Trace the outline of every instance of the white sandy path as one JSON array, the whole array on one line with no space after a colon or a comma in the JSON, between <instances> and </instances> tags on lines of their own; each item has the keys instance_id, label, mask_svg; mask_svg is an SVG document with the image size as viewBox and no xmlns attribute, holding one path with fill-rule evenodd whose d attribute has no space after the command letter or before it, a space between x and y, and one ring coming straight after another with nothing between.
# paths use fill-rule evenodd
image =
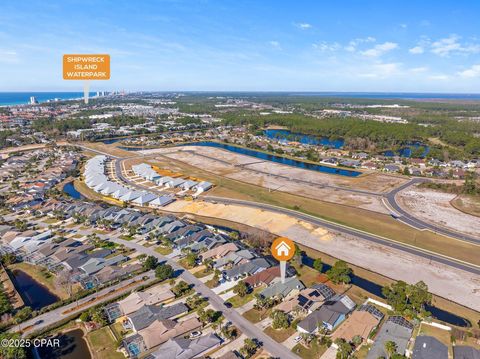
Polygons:
<instances>
[{"instance_id":1,"label":"white sandy path","mask_svg":"<svg viewBox=\"0 0 480 359\"><path fill-rule=\"evenodd\" d=\"M401 192L397 195L400 200L402 206L416 216L426 221L434 223L457 231L480 236L480 217L473 216L462 212L458 210L450 204L450 201L456 197L456 195L427 189L415 188L411 188Z\"/></svg>"},{"instance_id":2,"label":"white sandy path","mask_svg":"<svg viewBox=\"0 0 480 359\"><path fill-rule=\"evenodd\" d=\"M277 235L286 236L297 242L353 264L397 280L403 280L409 283L415 283L422 280L428 285L431 292L438 295L476 310L480 311L480 276L476 275L422 258L392 248L356 238L349 238L330 232L320 227L314 227L305 222L297 220L289 216L243 206L216 204L204 202L191 202L179 200L166 207L167 210L182 212L225 219L241 223L268 231Z\"/></svg>"}]
</instances>

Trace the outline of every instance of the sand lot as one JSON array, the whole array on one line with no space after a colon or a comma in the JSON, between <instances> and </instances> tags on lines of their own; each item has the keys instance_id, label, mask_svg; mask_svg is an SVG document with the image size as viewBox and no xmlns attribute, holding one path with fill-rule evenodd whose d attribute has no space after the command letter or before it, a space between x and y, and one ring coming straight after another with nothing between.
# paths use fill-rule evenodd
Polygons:
<instances>
[{"instance_id":1,"label":"sand lot","mask_svg":"<svg viewBox=\"0 0 480 359\"><path fill-rule=\"evenodd\" d=\"M211 172L218 175L264 187L324 201L348 205L382 213L389 213L382 203L380 194L388 191L405 181L401 178L380 174L370 174L356 178L351 178L302 169L261 160L248 156L238 154L215 148L196 146L187 146L185 147L156 149L140 151L146 154L159 154Z\"/></svg>"},{"instance_id":2,"label":"sand lot","mask_svg":"<svg viewBox=\"0 0 480 359\"><path fill-rule=\"evenodd\" d=\"M369 270L380 273L393 279L406 281L412 283L422 280L428 284L431 292L476 310L480 310L480 277L466 272L425 259L391 248L355 238L346 237L337 233L333 233L319 227L313 227L309 224L295 219L289 216L238 205L227 205L202 202L195 202L179 200L166 207L167 210L220 218L241 223L268 231L277 235L286 236L297 242Z\"/></svg>"},{"instance_id":3,"label":"sand lot","mask_svg":"<svg viewBox=\"0 0 480 359\"><path fill-rule=\"evenodd\" d=\"M398 200L402 206L416 216L422 219L457 231L480 236L480 217L473 216L460 211L451 205L450 201L454 199L456 195L423 188L411 187L397 194Z\"/></svg>"}]
</instances>

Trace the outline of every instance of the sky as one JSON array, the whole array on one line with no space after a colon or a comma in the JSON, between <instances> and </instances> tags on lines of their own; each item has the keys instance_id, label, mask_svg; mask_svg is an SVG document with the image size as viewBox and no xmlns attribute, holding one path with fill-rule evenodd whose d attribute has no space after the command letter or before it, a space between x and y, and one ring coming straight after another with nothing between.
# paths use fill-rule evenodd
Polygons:
<instances>
[{"instance_id":1,"label":"sky","mask_svg":"<svg viewBox=\"0 0 480 359\"><path fill-rule=\"evenodd\" d=\"M445 0L345 1L220 0L108 1L57 1L1 0L0 5L0 91L82 91L82 81L67 81L62 79L62 54L111 54L111 79L107 81L91 81L91 90L162 91L344 91L480 93L480 1Z\"/></svg>"}]
</instances>

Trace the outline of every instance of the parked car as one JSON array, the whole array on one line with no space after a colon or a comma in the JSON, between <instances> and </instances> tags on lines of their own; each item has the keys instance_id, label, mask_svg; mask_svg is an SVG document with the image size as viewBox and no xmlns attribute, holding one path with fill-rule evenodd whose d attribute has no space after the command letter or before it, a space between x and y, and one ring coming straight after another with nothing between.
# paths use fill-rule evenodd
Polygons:
<instances>
[{"instance_id":1,"label":"parked car","mask_svg":"<svg viewBox=\"0 0 480 359\"><path fill-rule=\"evenodd\" d=\"M199 337L202 334L201 331L194 331L190 333L190 337L191 339Z\"/></svg>"}]
</instances>

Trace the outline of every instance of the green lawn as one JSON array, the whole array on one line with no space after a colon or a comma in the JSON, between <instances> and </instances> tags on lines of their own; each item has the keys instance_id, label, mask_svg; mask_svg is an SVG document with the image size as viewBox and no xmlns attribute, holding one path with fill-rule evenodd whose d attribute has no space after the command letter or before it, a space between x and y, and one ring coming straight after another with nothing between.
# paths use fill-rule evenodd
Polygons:
<instances>
[{"instance_id":1,"label":"green lawn","mask_svg":"<svg viewBox=\"0 0 480 359\"><path fill-rule=\"evenodd\" d=\"M238 296L240 295L235 295L235 296L227 300L227 302L231 303L234 308L236 308L240 307L244 305L253 299L254 299L254 295L264 289L263 287L258 287L253 290L253 291L249 293L246 296L242 297Z\"/></svg>"},{"instance_id":2,"label":"green lawn","mask_svg":"<svg viewBox=\"0 0 480 359\"><path fill-rule=\"evenodd\" d=\"M319 359L328 348L325 346L321 346L315 341L313 342L312 342L309 348L305 347L304 345L299 343L292 348L292 352L304 359Z\"/></svg>"},{"instance_id":3,"label":"green lawn","mask_svg":"<svg viewBox=\"0 0 480 359\"><path fill-rule=\"evenodd\" d=\"M103 327L103 328L93 331L87 334L86 338L89 344L93 357L93 358L104 359L123 359L125 358L123 354L116 351L117 347L117 343L112 336L108 327Z\"/></svg>"},{"instance_id":4,"label":"green lawn","mask_svg":"<svg viewBox=\"0 0 480 359\"><path fill-rule=\"evenodd\" d=\"M264 332L278 343L282 343L296 332L296 330L291 327L290 327L286 329L274 329L270 326L264 330Z\"/></svg>"},{"instance_id":5,"label":"green lawn","mask_svg":"<svg viewBox=\"0 0 480 359\"><path fill-rule=\"evenodd\" d=\"M269 316L271 312L271 309L266 310L262 310L260 311L254 308L253 308L248 311L244 313L243 314L244 317L251 322L255 324L261 321Z\"/></svg>"},{"instance_id":6,"label":"green lawn","mask_svg":"<svg viewBox=\"0 0 480 359\"><path fill-rule=\"evenodd\" d=\"M166 247L160 246L156 248L155 247L155 251L160 254L164 255L168 255L169 254L173 251L171 247Z\"/></svg>"},{"instance_id":7,"label":"green lawn","mask_svg":"<svg viewBox=\"0 0 480 359\"><path fill-rule=\"evenodd\" d=\"M208 276L208 275L213 273L213 270L209 269L203 269L194 273L193 273L195 277L200 278L204 278L202 277Z\"/></svg>"}]
</instances>

